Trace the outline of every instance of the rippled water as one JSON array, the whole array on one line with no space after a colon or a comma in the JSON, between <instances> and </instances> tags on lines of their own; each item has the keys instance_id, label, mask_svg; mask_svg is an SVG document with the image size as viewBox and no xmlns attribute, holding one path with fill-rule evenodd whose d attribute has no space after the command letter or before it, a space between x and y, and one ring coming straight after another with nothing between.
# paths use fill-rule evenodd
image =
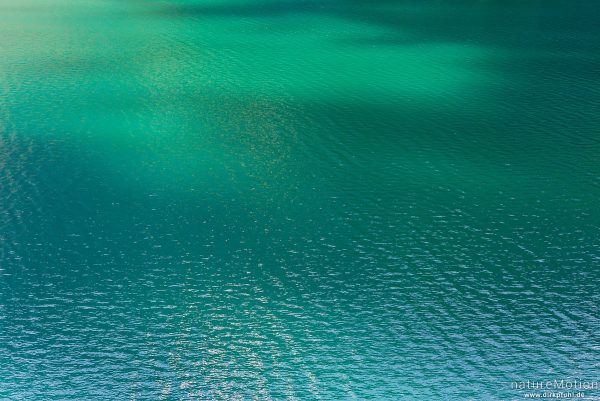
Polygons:
<instances>
[{"instance_id":1,"label":"rippled water","mask_svg":"<svg viewBox=\"0 0 600 401\"><path fill-rule=\"evenodd\" d=\"M522 392L511 388L512 380L600 379L600 7L596 1L210 0L0 0L0 398L14 400L497 400L521 398Z\"/></svg>"}]
</instances>

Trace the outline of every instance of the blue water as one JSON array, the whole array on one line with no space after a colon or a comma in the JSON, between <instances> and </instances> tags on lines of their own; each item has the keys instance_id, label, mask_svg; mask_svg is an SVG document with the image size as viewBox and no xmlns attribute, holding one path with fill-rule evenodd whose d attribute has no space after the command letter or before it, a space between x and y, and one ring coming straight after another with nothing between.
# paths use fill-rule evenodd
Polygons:
<instances>
[{"instance_id":1,"label":"blue water","mask_svg":"<svg viewBox=\"0 0 600 401\"><path fill-rule=\"evenodd\" d=\"M596 1L304 0L146 0L0 0L0 400L515 400L537 390L513 388L521 381L599 380L600 374L600 209L600 7ZM585 400L600 396L598 389L585 392Z\"/></svg>"}]
</instances>

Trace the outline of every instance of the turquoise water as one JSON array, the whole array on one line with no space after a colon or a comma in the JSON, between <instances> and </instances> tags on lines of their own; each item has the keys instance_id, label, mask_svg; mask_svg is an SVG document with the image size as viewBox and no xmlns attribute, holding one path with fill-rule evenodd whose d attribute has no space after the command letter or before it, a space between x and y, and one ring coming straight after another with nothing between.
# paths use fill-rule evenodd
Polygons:
<instances>
[{"instance_id":1,"label":"turquoise water","mask_svg":"<svg viewBox=\"0 0 600 401\"><path fill-rule=\"evenodd\" d=\"M511 388L513 380L600 379L600 6L596 1L392 0L205 0L0 0L0 400L520 400L525 392Z\"/></svg>"}]
</instances>

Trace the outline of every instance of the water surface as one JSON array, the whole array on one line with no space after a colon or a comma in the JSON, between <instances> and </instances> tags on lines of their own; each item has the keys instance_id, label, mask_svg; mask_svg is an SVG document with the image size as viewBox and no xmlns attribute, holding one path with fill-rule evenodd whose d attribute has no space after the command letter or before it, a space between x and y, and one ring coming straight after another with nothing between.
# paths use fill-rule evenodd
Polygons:
<instances>
[{"instance_id":1,"label":"water surface","mask_svg":"<svg viewBox=\"0 0 600 401\"><path fill-rule=\"evenodd\" d=\"M511 381L600 378L600 208L600 8L596 1L212 0L18 0L0 0L0 400L506 400L523 396L511 387Z\"/></svg>"}]
</instances>

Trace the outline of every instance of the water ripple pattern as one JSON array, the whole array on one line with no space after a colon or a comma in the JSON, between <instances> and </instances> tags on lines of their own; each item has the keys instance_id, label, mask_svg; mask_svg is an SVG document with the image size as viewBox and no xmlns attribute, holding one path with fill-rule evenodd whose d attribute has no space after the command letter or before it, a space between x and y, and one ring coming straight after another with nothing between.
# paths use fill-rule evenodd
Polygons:
<instances>
[{"instance_id":1,"label":"water ripple pattern","mask_svg":"<svg viewBox=\"0 0 600 401\"><path fill-rule=\"evenodd\" d=\"M513 383L531 380L597 380L600 375L600 8L595 1L360 0L0 0L0 400L410 400L514 400L526 394ZM584 399L599 399L599 390L586 392Z\"/></svg>"}]
</instances>

